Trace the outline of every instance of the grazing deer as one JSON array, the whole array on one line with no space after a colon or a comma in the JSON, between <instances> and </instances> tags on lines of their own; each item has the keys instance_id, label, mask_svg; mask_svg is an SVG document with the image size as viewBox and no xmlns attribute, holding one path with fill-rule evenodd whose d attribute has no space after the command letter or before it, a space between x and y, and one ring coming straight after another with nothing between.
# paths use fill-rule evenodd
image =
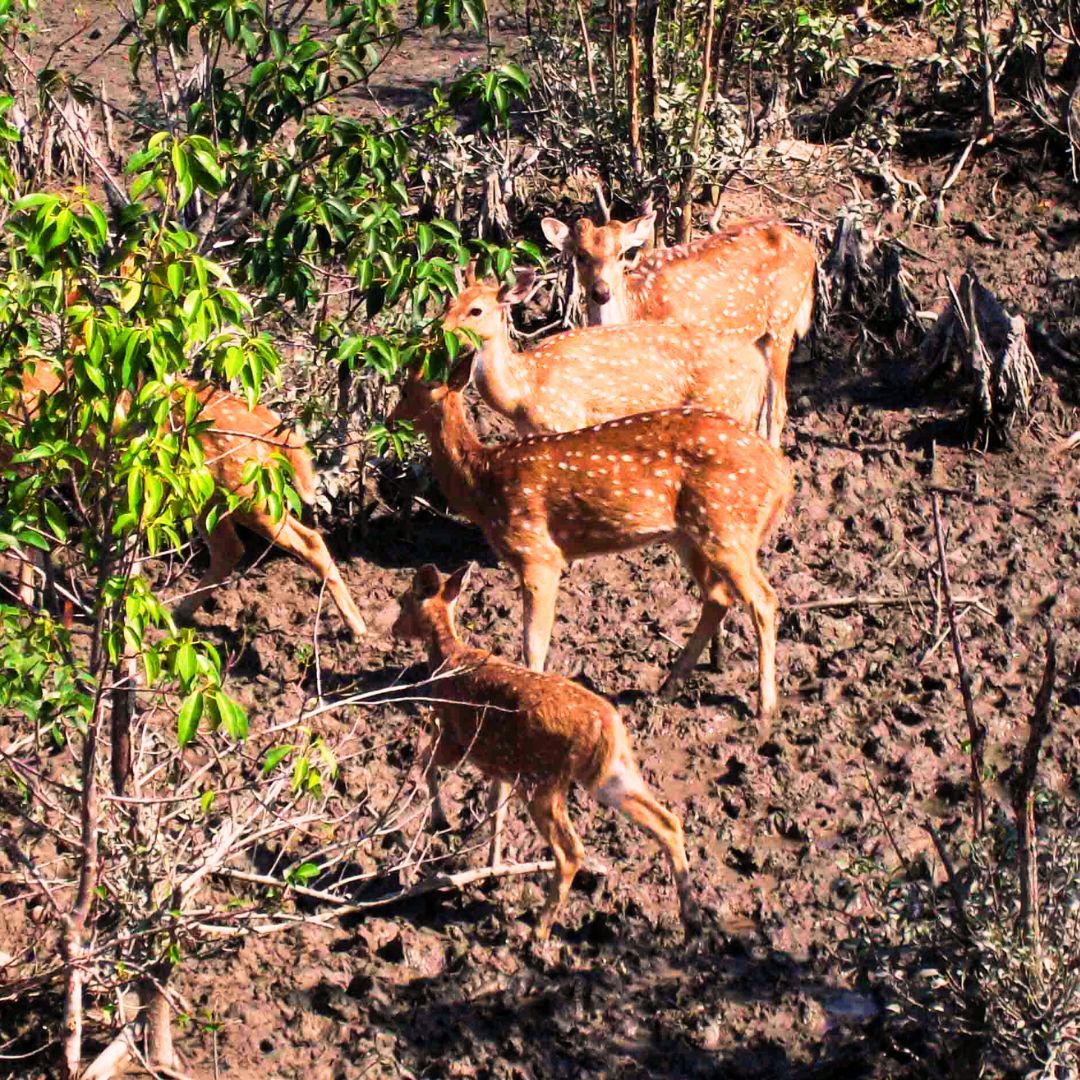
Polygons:
<instances>
[{"instance_id":1,"label":"grazing deer","mask_svg":"<svg viewBox=\"0 0 1080 1080\"><path fill-rule=\"evenodd\" d=\"M205 383L182 379L177 382L195 394L201 406L198 420L212 422L195 436L216 486L246 497L252 494L251 486L240 483L246 466L252 459L267 464L274 453L282 453L293 469L293 486L304 503L314 504L317 484L311 458L301 438L285 427L280 417L261 404L250 410L245 400ZM177 606L176 617L187 621L208 597L208 592L230 574L244 552L235 525L240 524L301 559L319 575L354 636L365 634L364 622L319 532L304 525L288 511L277 523L268 512L253 508L237 510L219 519L211 533L199 524L210 550L210 566L194 590ZM40 407L41 397L55 393L63 385L63 377L50 365L40 361L24 369L22 391L9 418L23 423ZM19 596L28 606L34 602L31 564L22 563ZM178 427L184 424L183 400L177 400L172 411L172 423Z\"/></svg>"},{"instance_id":2,"label":"grazing deer","mask_svg":"<svg viewBox=\"0 0 1080 1080\"><path fill-rule=\"evenodd\" d=\"M692 893L681 820L655 800L640 774L628 735L617 709L609 702L563 676L532 671L461 643L455 624L455 605L472 569L467 565L442 581L435 566L424 565L400 598L400 612L392 630L396 637L423 641L432 675L440 675L435 710L439 723L425 754L424 768L436 828L447 827L438 787L438 769L469 760L497 785L513 785L525 800L538 831L553 850L556 866L535 932L537 939L546 940L584 857L584 848L567 815L567 796L573 782L582 785L599 803L620 810L663 847L674 875L685 933L689 938L700 930L700 913Z\"/></svg>"},{"instance_id":3,"label":"grazing deer","mask_svg":"<svg viewBox=\"0 0 1080 1080\"><path fill-rule=\"evenodd\" d=\"M652 212L625 223L613 221L598 227L583 217L572 228L554 218L545 218L541 225L550 244L574 258L591 324L612 325L633 321L672 321L690 327L737 335L753 342L767 336L767 358L771 373L764 429L776 448L786 417L786 380L788 360L795 336L807 333L811 325L816 264L813 245L776 220L762 219L736 221L714 234L691 243L649 252L629 271L621 259L626 252L645 243L652 235L656 214Z\"/></svg>"},{"instance_id":4,"label":"grazing deer","mask_svg":"<svg viewBox=\"0 0 1080 1080\"><path fill-rule=\"evenodd\" d=\"M758 717L764 727L777 705L775 662L777 598L757 563L757 550L792 496L791 478L780 454L762 439L718 413L689 408L650 412L567 433L532 436L499 445L483 446L465 415L461 393L470 376L468 360L457 365L449 385L425 382L413 368L389 421L412 420L431 445L433 470L450 505L480 527L496 552L518 573L524 596L524 657L530 669L542 672L550 640L560 574L571 561L666 540L674 546L702 591L704 605L700 620L664 683L662 694L670 697L692 669L734 594L752 611L758 644L759 690Z\"/></svg>"},{"instance_id":5,"label":"grazing deer","mask_svg":"<svg viewBox=\"0 0 1080 1080\"><path fill-rule=\"evenodd\" d=\"M643 322L575 329L548 337L529 350L517 352L510 341L510 307L526 298L534 286L535 273L521 270L512 286L478 282L470 264L463 291L451 302L443 323L446 330L467 329L483 341L473 361L473 380L487 404L514 421L520 434L570 431L608 420L659 408L693 405L722 412L748 427L756 426L765 402L768 371L763 353L752 342L737 336L720 337L674 325Z\"/></svg>"}]
</instances>

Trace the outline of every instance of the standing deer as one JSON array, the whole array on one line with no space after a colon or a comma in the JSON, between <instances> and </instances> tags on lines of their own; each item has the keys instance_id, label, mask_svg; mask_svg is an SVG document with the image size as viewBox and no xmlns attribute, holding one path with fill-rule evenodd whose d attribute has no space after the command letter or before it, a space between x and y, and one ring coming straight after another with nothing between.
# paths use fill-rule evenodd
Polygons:
<instances>
[{"instance_id":1,"label":"standing deer","mask_svg":"<svg viewBox=\"0 0 1080 1080\"><path fill-rule=\"evenodd\" d=\"M687 408L650 412L567 433L533 436L494 446L483 446L465 415L461 392L469 377L469 361L458 364L449 384L428 383L413 369L389 421L410 420L429 438L434 472L450 505L480 527L496 552L518 572L524 594L524 656L531 670L542 671L552 631L560 572L574 560L666 540L676 548L703 593L704 608L698 624L664 683L662 692L670 697L694 666L723 609L737 596L752 611L759 647L759 721L766 722L776 710L775 647L777 599L757 564L757 551L791 497L791 480L782 456L766 442L719 413Z\"/></svg>"},{"instance_id":2,"label":"standing deer","mask_svg":"<svg viewBox=\"0 0 1080 1080\"><path fill-rule=\"evenodd\" d=\"M671 866L679 897L681 919L688 938L700 930L699 911L693 896L680 818L656 802L640 774L626 729L614 705L563 676L532 671L461 643L455 624L455 605L472 569L467 565L442 581L435 566L424 565L400 598L400 613L393 627L394 636L423 641L432 675L440 675L435 709L439 724L426 751L424 768L436 828L447 828L438 785L438 768L455 765L467 758L495 783L496 792L512 784L525 800L538 831L554 852L556 867L534 935L545 941L584 857L584 848L567 815L567 796L573 782L582 785L599 803L620 810L661 845Z\"/></svg>"},{"instance_id":3,"label":"standing deer","mask_svg":"<svg viewBox=\"0 0 1080 1080\"><path fill-rule=\"evenodd\" d=\"M569 431L632 414L668 407L694 405L722 412L749 428L757 423L765 400L768 371L763 353L751 342L735 335L721 337L675 325L640 322L569 330L546 338L530 350L516 351L510 340L510 307L524 300L534 287L535 273L521 270L512 286L477 282L470 264L464 290L450 303L442 325L448 330L467 329L483 341L473 361L473 380L487 404L515 422L520 434Z\"/></svg>"},{"instance_id":4,"label":"standing deer","mask_svg":"<svg viewBox=\"0 0 1080 1080\"><path fill-rule=\"evenodd\" d=\"M816 263L813 245L779 222L765 218L733 222L718 233L687 244L651 251L631 271L623 264L623 254L651 239L656 216L654 211L626 223L613 221L597 227L586 218L579 219L572 228L555 218L544 218L542 228L551 245L573 258L586 299L590 324L613 325L630 321L672 321L690 327L739 336L754 342L766 336L770 380L764 428L771 443L778 448L786 414L786 380L788 361L795 336L807 333L811 325Z\"/></svg>"},{"instance_id":5,"label":"standing deer","mask_svg":"<svg viewBox=\"0 0 1080 1080\"><path fill-rule=\"evenodd\" d=\"M204 383L183 379L176 383L194 393L200 404L199 419L212 424L195 435L216 487L249 497L253 490L240 481L247 465L252 459L267 464L274 453L282 453L293 469L293 486L303 502L312 506L317 491L312 460L302 440L285 426L279 416L261 404L250 410L242 398ZM186 622L208 597L208 592L230 574L244 552L235 525L240 524L301 559L318 574L355 637L365 634L365 624L319 532L306 526L288 512L276 523L268 512L253 507L237 510L219 519L211 533L200 522L199 527L210 549L210 566L194 590L177 606L176 617ZM40 407L41 399L58 391L67 376L41 361L24 369L21 392L8 419L24 423ZM19 596L28 606L33 603L32 567L25 561L21 567ZM185 422L182 398L172 406L172 423L178 427Z\"/></svg>"}]
</instances>

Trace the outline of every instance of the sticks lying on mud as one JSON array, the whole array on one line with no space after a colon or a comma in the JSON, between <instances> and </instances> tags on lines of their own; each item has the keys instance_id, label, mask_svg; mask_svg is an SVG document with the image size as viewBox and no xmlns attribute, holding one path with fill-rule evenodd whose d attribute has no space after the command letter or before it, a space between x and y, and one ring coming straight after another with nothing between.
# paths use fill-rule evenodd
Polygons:
<instances>
[{"instance_id":1,"label":"sticks lying on mud","mask_svg":"<svg viewBox=\"0 0 1080 1080\"><path fill-rule=\"evenodd\" d=\"M358 913L372 908L391 905L433 892L453 889L460 890L478 882L494 878L549 872L556 867L552 859L524 863L505 864L449 873L436 873L411 887L365 901L353 901L334 893L299 885L293 885L280 878L223 867L216 870L216 874L237 880L279 889L335 906L339 915Z\"/></svg>"},{"instance_id":2,"label":"sticks lying on mud","mask_svg":"<svg viewBox=\"0 0 1080 1080\"><path fill-rule=\"evenodd\" d=\"M907 606L931 605L934 601L930 599L908 596L868 595L849 595L832 598L826 598L784 605L786 610L812 611L816 610L864 607ZM982 603L983 596L963 596L952 597L952 602L957 605L970 605Z\"/></svg>"}]
</instances>

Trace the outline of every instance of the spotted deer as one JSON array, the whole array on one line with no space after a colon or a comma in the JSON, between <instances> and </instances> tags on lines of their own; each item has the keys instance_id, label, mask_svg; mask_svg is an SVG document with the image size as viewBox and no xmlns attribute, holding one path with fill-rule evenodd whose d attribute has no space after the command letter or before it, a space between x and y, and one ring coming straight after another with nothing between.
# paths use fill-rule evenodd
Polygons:
<instances>
[{"instance_id":1,"label":"spotted deer","mask_svg":"<svg viewBox=\"0 0 1080 1080\"><path fill-rule=\"evenodd\" d=\"M693 405L721 411L747 427L755 425L764 405L768 371L763 353L751 342L736 336L719 337L674 325L644 322L574 329L548 337L529 350L515 351L510 339L511 307L527 298L536 280L531 270L520 271L512 285L477 281L470 265L463 290L451 303L442 323L447 330L467 329L482 340L473 362L473 380L487 404L515 422L520 434L569 431L628 415L666 407Z\"/></svg>"},{"instance_id":2,"label":"spotted deer","mask_svg":"<svg viewBox=\"0 0 1080 1080\"><path fill-rule=\"evenodd\" d=\"M198 419L211 425L195 435L216 486L245 497L252 494L251 487L240 482L249 461L268 463L274 453L282 453L293 469L293 487L304 503L313 505L316 493L316 480L312 461L303 441L273 412L261 404L250 410L243 399L207 384L181 379L176 383L194 393L201 407ZM304 561L319 575L354 636L365 634L365 624L319 532L303 524L289 512L276 523L268 512L253 508L236 510L218 520L211 532L198 524L210 550L210 566L194 590L177 606L176 617L186 622L209 596L209 592L232 572L244 551L235 527L238 523ZM41 405L42 398L61 389L67 375L41 361L24 368L21 391L8 418L25 423ZM19 597L28 605L33 604L34 595L31 564L21 563ZM172 423L178 427L184 424L185 410L181 396L172 407Z\"/></svg>"},{"instance_id":3,"label":"spotted deer","mask_svg":"<svg viewBox=\"0 0 1080 1080\"><path fill-rule=\"evenodd\" d=\"M534 935L546 940L584 857L584 849L566 811L570 785L579 783L597 802L620 811L657 841L666 855L676 882L683 926L688 937L700 930L699 910L692 892L681 819L655 800L640 774L623 720L611 703L561 675L533 671L462 643L455 626L455 606L471 572L468 565L443 580L434 566L424 565L399 599L400 611L392 630L396 637L423 641L432 675L438 675L435 711L439 723L423 758L436 829L448 827L440 799L438 769L468 760L495 783L496 793L511 786L524 799L538 831L553 850L556 866Z\"/></svg>"},{"instance_id":4,"label":"spotted deer","mask_svg":"<svg viewBox=\"0 0 1080 1080\"><path fill-rule=\"evenodd\" d=\"M652 238L656 214L652 212L627 222L612 221L599 227L583 217L571 227L555 218L544 218L542 228L551 245L573 258L586 300L590 324L614 325L631 321L667 321L755 341L765 338L770 377L763 427L771 443L778 448L786 414L786 379L788 362L795 336L807 334L811 324L817 261L812 244L775 219L753 219L734 222L717 233L687 244L654 250L643 256L633 269L626 268L622 256Z\"/></svg>"},{"instance_id":5,"label":"spotted deer","mask_svg":"<svg viewBox=\"0 0 1080 1080\"><path fill-rule=\"evenodd\" d=\"M465 414L462 397L471 366L467 360L457 366L448 385L428 382L412 369L389 421L410 420L429 438L434 473L450 505L480 527L496 552L518 573L524 596L524 656L530 669L542 671L551 636L560 574L574 560L666 541L674 546L704 595L701 619L663 684L662 693L671 696L692 669L723 611L736 595L752 612L758 643L759 690L758 717L764 726L776 709L775 645L777 597L758 566L757 552L789 500L793 489L786 463L767 442L720 413L688 408L649 412L566 433L532 436L489 447L481 443Z\"/></svg>"}]
</instances>

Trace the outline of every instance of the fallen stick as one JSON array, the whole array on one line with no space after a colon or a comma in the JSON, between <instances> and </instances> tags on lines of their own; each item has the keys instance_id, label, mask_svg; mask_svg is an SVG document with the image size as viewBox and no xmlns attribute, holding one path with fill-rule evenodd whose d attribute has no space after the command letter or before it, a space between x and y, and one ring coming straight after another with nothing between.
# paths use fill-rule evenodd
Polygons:
<instances>
[{"instance_id":1,"label":"fallen stick","mask_svg":"<svg viewBox=\"0 0 1080 1080\"><path fill-rule=\"evenodd\" d=\"M798 610L809 611L834 608L901 606L913 605L924 606L933 604L932 599L908 596L866 595L868 596L851 595L832 598L826 598L784 605L787 610ZM979 604L984 600L982 596L965 596L953 597L953 603L963 605Z\"/></svg>"},{"instance_id":2,"label":"fallen stick","mask_svg":"<svg viewBox=\"0 0 1080 1080\"><path fill-rule=\"evenodd\" d=\"M1056 444L1051 451L1051 456L1057 456L1068 452L1080 445L1080 429Z\"/></svg>"},{"instance_id":3,"label":"fallen stick","mask_svg":"<svg viewBox=\"0 0 1080 1080\"><path fill-rule=\"evenodd\" d=\"M494 878L531 874L553 870L556 866L551 859L531 862L490 866L448 874L437 873L411 887L370 900L357 902L327 891L287 883L282 879L224 867L214 873L238 880L282 889L320 902L332 904L339 909L339 914L350 914L376 907L394 904L433 892L452 889L459 890L478 882Z\"/></svg>"}]
</instances>

